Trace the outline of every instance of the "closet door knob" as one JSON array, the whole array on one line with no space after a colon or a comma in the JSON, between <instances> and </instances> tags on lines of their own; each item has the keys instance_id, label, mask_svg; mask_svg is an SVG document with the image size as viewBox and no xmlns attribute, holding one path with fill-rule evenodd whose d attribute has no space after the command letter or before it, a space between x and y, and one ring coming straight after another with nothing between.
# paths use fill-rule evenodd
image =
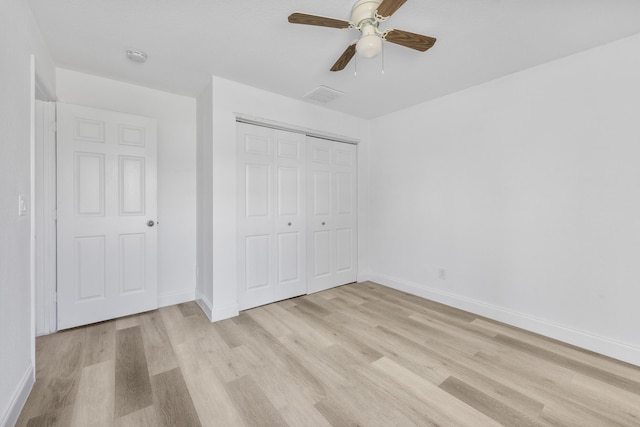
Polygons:
<instances>
[{"instance_id":1,"label":"closet door knob","mask_svg":"<svg viewBox=\"0 0 640 427\"><path fill-rule=\"evenodd\" d=\"M293 224L290 222L289 221L287 225L290 226Z\"/></svg>"},{"instance_id":2,"label":"closet door knob","mask_svg":"<svg viewBox=\"0 0 640 427\"><path fill-rule=\"evenodd\" d=\"M147 222L147 226L149 227L153 227L155 224L156 223L152 220L150 220Z\"/></svg>"},{"instance_id":3,"label":"closet door knob","mask_svg":"<svg viewBox=\"0 0 640 427\"><path fill-rule=\"evenodd\" d=\"M325 224L325 222L322 222L323 227Z\"/></svg>"}]
</instances>

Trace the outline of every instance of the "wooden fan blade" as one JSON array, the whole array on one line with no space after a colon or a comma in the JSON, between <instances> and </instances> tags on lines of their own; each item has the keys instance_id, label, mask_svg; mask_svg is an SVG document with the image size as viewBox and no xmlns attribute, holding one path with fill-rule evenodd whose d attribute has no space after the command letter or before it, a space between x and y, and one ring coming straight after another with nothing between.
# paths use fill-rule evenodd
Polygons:
<instances>
[{"instance_id":1,"label":"wooden fan blade","mask_svg":"<svg viewBox=\"0 0 640 427\"><path fill-rule=\"evenodd\" d=\"M336 62L331 69L331 71L338 71L343 70L353 57L356 52L356 44L354 43L347 47L347 48Z\"/></svg>"},{"instance_id":2,"label":"wooden fan blade","mask_svg":"<svg viewBox=\"0 0 640 427\"><path fill-rule=\"evenodd\" d=\"M407 0L383 0L381 4L377 8L376 15L380 16L383 20L386 19L396 12Z\"/></svg>"},{"instance_id":3,"label":"wooden fan blade","mask_svg":"<svg viewBox=\"0 0 640 427\"><path fill-rule=\"evenodd\" d=\"M294 12L287 18L290 23L336 28L344 29L349 28L351 22L347 21L315 15L306 14L298 12Z\"/></svg>"},{"instance_id":4,"label":"wooden fan blade","mask_svg":"<svg viewBox=\"0 0 640 427\"><path fill-rule=\"evenodd\" d=\"M400 30L392 29L387 32L384 38L387 41L423 52L432 47L436 43L436 38L431 37Z\"/></svg>"}]
</instances>

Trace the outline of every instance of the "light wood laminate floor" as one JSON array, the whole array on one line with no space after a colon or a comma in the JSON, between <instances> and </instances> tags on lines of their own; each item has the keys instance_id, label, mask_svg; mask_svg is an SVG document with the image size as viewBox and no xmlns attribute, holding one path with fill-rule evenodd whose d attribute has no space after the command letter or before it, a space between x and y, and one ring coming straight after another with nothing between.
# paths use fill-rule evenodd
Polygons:
<instances>
[{"instance_id":1,"label":"light wood laminate floor","mask_svg":"<svg viewBox=\"0 0 640 427\"><path fill-rule=\"evenodd\" d=\"M235 318L211 324L193 302L37 338L37 381L17 425L22 426L305 426L640 426L640 368L585 351L487 319L367 282L341 287L248 310Z\"/></svg>"}]
</instances>

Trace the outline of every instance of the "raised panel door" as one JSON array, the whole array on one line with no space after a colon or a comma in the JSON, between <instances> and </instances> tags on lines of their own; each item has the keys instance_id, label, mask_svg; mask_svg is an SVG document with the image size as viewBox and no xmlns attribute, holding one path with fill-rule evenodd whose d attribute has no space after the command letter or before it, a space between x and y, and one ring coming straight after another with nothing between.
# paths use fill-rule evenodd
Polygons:
<instances>
[{"instance_id":1,"label":"raised panel door","mask_svg":"<svg viewBox=\"0 0 640 427\"><path fill-rule=\"evenodd\" d=\"M308 161L309 190L308 195L309 214L308 219L308 233L310 241L308 257L308 292L310 293L353 282L357 279L357 241L356 164L357 146L312 137L308 137L309 156Z\"/></svg>"},{"instance_id":2,"label":"raised panel door","mask_svg":"<svg viewBox=\"0 0 640 427\"><path fill-rule=\"evenodd\" d=\"M274 259L273 225L274 219L274 198L275 186L273 176L273 135L265 129L249 127L239 124L237 138L237 186L238 190L237 249L238 302L241 309L258 305L271 300L274 293L274 285L276 269L273 265Z\"/></svg>"},{"instance_id":3,"label":"raised panel door","mask_svg":"<svg viewBox=\"0 0 640 427\"><path fill-rule=\"evenodd\" d=\"M240 309L245 309L306 293L306 222L306 182L304 150L305 137L299 134L239 123L237 129L238 241L237 273L238 279L238 300Z\"/></svg>"},{"instance_id":4,"label":"raised panel door","mask_svg":"<svg viewBox=\"0 0 640 427\"><path fill-rule=\"evenodd\" d=\"M155 225L156 217L156 123L154 119L74 105L58 104L57 176L58 234L57 250L58 268L58 330L114 318L157 308L157 233Z\"/></svg>"},{"instance_id":5,"label":"raised panel door","mask_svg":"<svg viewBox=\"0 0 640 427\"><path fill-rule=\"evenodd\" d=\"M307 293L306 278L306 178L305 147L306 139L304 135L296 133L274 130L275 157L274 161L277 173L276 197L278 202L274 220L274 231L275 235L277 263L276 285L274 297L276 301L301 295Z\"/></svg>"}]
</instances>

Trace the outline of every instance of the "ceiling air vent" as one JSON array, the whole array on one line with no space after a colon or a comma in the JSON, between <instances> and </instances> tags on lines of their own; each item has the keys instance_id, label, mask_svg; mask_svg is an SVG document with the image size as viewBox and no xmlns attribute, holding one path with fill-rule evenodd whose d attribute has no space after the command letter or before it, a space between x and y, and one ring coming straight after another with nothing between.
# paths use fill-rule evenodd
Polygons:
<instances>
[{"instance_id":1,"label":"ceiling air vent","mask_svg":"<svg viewBox=\"0 0 640 427\"><path fill-rule=\"evenodd\" d=\"M345 93L325 86L320 86L305 95L304 94L304 98L313 100L322 103L328 103L332 101L345 95Z\"/></svg>"}]
</instances>

